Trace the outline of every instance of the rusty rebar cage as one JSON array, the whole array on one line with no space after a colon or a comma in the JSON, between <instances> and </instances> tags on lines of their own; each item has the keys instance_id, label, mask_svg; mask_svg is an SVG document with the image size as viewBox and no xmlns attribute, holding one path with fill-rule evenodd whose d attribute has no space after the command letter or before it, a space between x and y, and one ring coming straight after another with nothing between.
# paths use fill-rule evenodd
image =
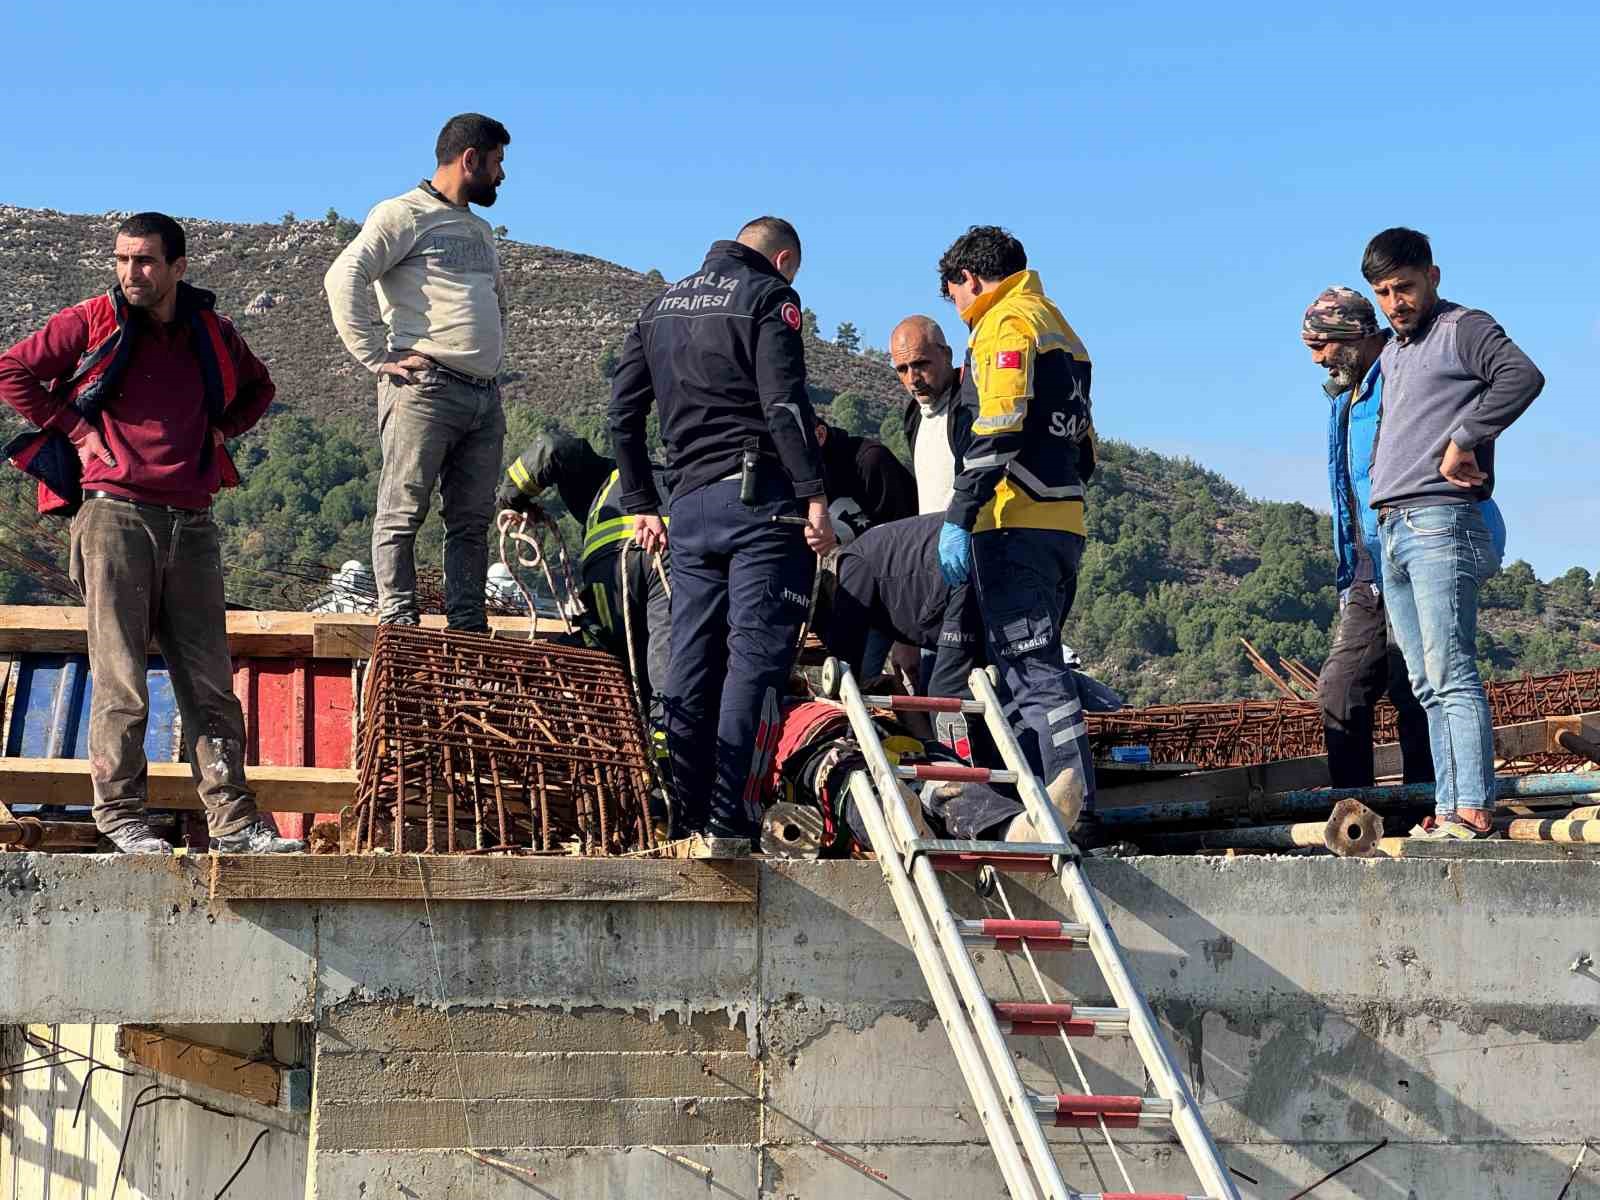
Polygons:
<instances>
[{"instance_id":1,"label":"rusty rebar cage","mask_svg":"<svg viewBox=\"0 0 1600 1200\"><path fill-rule=\"evenodd\" d=\"M654 836L648 814L650 775L646 744L628 679L615 659L605 653L553 644L387 625L378 629L365 690L356 800L348 817L345 843L357 851L447 853L507 851L611 854L651 847Z\"/></svg>"}]
</instances>

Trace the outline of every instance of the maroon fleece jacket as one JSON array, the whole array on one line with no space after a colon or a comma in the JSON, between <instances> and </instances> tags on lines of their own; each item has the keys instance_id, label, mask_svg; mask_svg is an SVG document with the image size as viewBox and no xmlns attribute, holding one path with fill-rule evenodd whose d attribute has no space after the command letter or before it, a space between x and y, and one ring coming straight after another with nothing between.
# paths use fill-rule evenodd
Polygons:
<instances>
[{"instance_id":1,"label":"maroon fleece jacket","mask_svg":"<svg viewBox=\"0 0 1600 1200\"><path fill-rule=\"evenodd\" d=\"M83 468L83 486L139 502L205 510L220 485L219 455L204 453L212 435L199 359L190 347L190 331L183 322L165 326L137 311L128 327L134 344L121 378L102 406L99 431L117 462L113 467L92 456ZM84 419L45 385L71 374L88 345L89 327L77 308L60 311L42 328L0 355L0 398L40 428L54 428L76 440ZM215 427L225 437L237 436L252 427L267 410L276 392L266 367L256 358L229 321L220 320L224 343L237 373L236 397Z\"/></svg>"}]
</instances>

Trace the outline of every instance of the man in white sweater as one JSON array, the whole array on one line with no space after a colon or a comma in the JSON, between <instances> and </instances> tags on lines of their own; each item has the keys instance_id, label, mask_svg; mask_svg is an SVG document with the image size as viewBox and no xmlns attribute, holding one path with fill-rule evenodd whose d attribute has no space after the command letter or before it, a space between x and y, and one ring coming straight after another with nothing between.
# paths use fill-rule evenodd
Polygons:
<instances>
[{"instance_id":1,"label":"man in white sweater","mask_svg":"<svg viewBox=\"0 0 1600 1200\"><path fill-rule=\"evenodd\" d=\"M891 362L909 396L902 415L908 444L911 451L920 513L942 512L949 503L957 468L948 423L961 379L953 364L952 351L937 320L921 315L904 318L892 332L890 342Z\"/></svg>"},{"instance_id":2,"label":"man in white sweater","mask_svg":"<svg viewBox=\"0 0 1600 1200\"><path fill-rule=\"evenodd\" d=\"M383 459L373 533L373 559L381 623L418 624L414 546L437 483L441 494L447 619L450 629L486 631L485 584L488 561L487 529L493 518L505 427L497 378L503 354L505 299L492 227L469 206L491 206L504 179L503 158L511 137L500 122L471 112L451 118L438 135L434 176L402 195L379 203L369 214L359 235L339 254L323 279L336 328L351 354L378 377L379 436ZM368 289L377 291L376 314Z\"/></svg>"}]
</instances>

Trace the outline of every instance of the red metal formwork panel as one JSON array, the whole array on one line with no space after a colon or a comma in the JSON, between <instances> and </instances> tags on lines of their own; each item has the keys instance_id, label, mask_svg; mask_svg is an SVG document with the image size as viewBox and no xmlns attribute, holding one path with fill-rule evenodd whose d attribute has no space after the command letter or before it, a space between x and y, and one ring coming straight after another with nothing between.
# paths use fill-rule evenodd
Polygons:
<instances>
[{"instance_id":1,"label":"red metal formwork panel","mask_svg":"<svg viewBox=\"0 0 1600 1200\"><path fill-rule=\"evenodd\" d=\"M352 663L347 660L252 658L235 659L234 689L245 714L247 765L346 767L352 766L355 722L355 694ZM336 819L336 814L274 814L275 822L286 836L304 837L315 820Z\"/></svg>"}]
</instances>

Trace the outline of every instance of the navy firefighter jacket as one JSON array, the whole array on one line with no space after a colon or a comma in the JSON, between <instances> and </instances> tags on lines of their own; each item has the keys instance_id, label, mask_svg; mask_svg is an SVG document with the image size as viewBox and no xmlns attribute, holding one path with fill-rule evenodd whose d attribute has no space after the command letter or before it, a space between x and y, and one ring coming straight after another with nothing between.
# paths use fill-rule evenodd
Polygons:
<instances>
[{"instance_id":1,"label":"navy firefighter jacket","mask_svg":"<svg viewBox=\"0 0 1600 1200\"><path fill-rule=\"evenodd\" d=\"M701 268L647 303L628 337L613 382L609 421L620 474L622 507L626 513L659 513L661 504L650 473L645 428L652 403L656 406L675 496L739 473L746 440L754 439L764 460L787 476L797 499L824 493L813 408L807 395L799 297L764 254L734 241L714 242Z\"/></svg>"}]
</instances>

